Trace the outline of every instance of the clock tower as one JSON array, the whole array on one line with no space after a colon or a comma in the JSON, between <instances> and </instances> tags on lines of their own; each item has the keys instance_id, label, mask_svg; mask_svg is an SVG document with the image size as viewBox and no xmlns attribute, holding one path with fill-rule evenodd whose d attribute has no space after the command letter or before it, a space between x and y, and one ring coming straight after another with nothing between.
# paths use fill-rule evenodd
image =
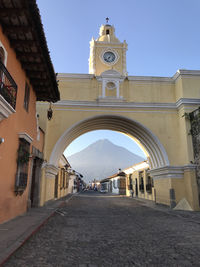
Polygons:
<instances>
[{"instance_id":1,"label":"clock tower","mask_svg":"<svg viewBox=\"0 0 200 267\"><path fill-rule=\"evenodd\" d=\"M113 70L117 72L122 76L127 76L126 63L126 57L127 45L126 41L125 41L121 43L117 37L115 35L115 27L108 24L104 24L100 28L99 36L95 41L93 37L91 41L90 42L90 46L89 69L89 73L94 75L99 76L104 72L109 70Z\"/></svg>"}]
</instances>

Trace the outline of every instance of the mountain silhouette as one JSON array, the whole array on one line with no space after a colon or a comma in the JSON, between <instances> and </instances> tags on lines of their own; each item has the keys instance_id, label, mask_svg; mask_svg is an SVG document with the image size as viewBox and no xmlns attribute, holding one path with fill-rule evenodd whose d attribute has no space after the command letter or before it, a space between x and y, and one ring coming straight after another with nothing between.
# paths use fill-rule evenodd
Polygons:
<instances>
[{"instance_id":1,"label":"mountain silhouette","mask_svg":"<svg viewBox=\"0 0 200 267\"><path fill-rule=\"evenodd\" d=\"M144 160L145 159L131 152L125 148L114 144L107 139L103 139L95 142L87 147L81 151L72 155L67 158L72 168L83 175L86 183L94 179L99 180L107 177L117 172L119 168L123 169L135 164Z\"/></svg>"}]
</instances>

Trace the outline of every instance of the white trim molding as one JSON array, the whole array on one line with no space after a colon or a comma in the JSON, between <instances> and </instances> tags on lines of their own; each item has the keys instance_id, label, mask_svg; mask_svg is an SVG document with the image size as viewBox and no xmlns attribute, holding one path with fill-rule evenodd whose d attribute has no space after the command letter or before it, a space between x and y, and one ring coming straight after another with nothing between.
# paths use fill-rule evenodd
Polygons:
<instances>
[{"instance_id":1,"label":"white trim molding","mask_svg":"<svg viewBox=\"0 0 200 267\"><path fill-rule=\"evenodd\" d=\"M3 96L0 95L0 121L7 118L12 114L16 112L9 103L5 100Z\"/></svg>"},{"instance_id":2,"label":"white trim molding","mask_svg":"<svg viewBox=\"0 0 200 267\"><path fill-rule=\"evenodd\" d=\"M185 171L189 171L196 170L197 166L196 164L187 164L189 165L185 165L183 166L184 170Z\"/></svg>"},{"instance_id":3,"label":"white trim molding","mask_svg":"<svg viewBox=\"0 0 200 267\"><path fill-rule=\"evenodd\" d=\"M103 93L102 91L102 96L98 96L100 97L95 101L81 101L65 100L61 100L55 103L54 102L54 106L61 107L61 106L70 107L80 107L78 108L85 107L96 107L94 108L101 107L117 108L124 109L122 108L141 109L151 109L155 110L160 109L165 109L176 110L183 106L189 106L192 108L195 106L199 106L200 104L200 99L183 98L179 99L176 103L161 103L141 102L126 102L125 99L121 96L118 97L120 101L112 102L112 99L109 103L109 99L105 102L99 102L98 100L103 98L104 97L105 99L105 94L103 97ZM109 82L113 82L116 84L114 79L114 81L110 79L107 79L104 81ZM101 78L98 80L101 81ZM40 104L39 101L38 104Z\"/></svg>"},{"instance_id":4,"label":"white trim molding","mask_svg":"<svg viewBox=\"0 0 200 267\"><path fill-rule=\"evenodd\" d=\"M191 106L196 105L200 105L200 97L199 99L191 98L180 98L176 103L176 107L179 108L182 106L189 105Z\"/></svg>"},{"instance_id":5,"label":"white trim molding","mask_svg":"<svg viewBox=\"0 0 200 267\"><path fill-rule=\"evenodd\" d=\"M169 77L165 77L151 76L127 76L127 79L130 81L146 82L165 82L174 83L174 82L173 78Z\"/></svg>"},{"instance_id":6,"label":"white trim molding","mask_svg":"<svg viewBox=\"0 0 200 267\"><path fill-rule=\"evenodd\" d=\"M61 80L63 79L61 78L66 78L81 79L92 79L96 76L93 74L87 74L71 73L59 73L57 77Z\"/></svg>"},{"instance_id":7,"label":"white trim molding","mask_svg":"<svg viewBox=\"0 0 200 267\"><path fill-rule=\"evenodd\" d=\"M33 140L34 139L27 134L28 133L23 132L22 133L18 133L19 138L25 139L27 142L31 144Z\"/></svg>"},{"instance_id":8,"label":"white trim molding","mask_svg":"<svg viewBox=\"0 0 200 267\"><path fill-rule=\"evenodd\" d=\"M2 47L4 51L5 55L5 59L3 63L4 63L5 67L7 66L7 59L8 53L1 41L0 42L0 47Z\"/></svg>"},{"instance_id":9,"label":"white trim molding","mask_svg":"<svg viewBox=\"0 0 200 267\"><path fill-rule=\"evenodd\" d=\"M116 90L116 94L115 99L123 99L123 96L120 96L120 83L124 81L125 77L120 74L120 73L115 70L108 70L101 73L101 75L97 77L97 81L102 83L102 95L99 96L98 99L102 99L106 98L106 88L109 88L106 86L110 83L113 83L115 86Z\"/></svg>"},{"instance_id":10,"label":"white trim molding","mask_svg":"<svg viewBox=\"0 0 200 267\"><path fill-rule=\"evenodd\" d=\"M147 109L172 109L176 110L176 104L174 103L157 103L131 102L126 102L122 97L121 100L123 101L113 103L112 101L108 102L98 102L98 100L96 101L80 101L62 100L57 102L52 105L59 107L65 106L68 107L96 107L94 108L100 107L119 108Z\"/></svg>"},{"instance_id":11,"label":"white trim molding","mask_svg":"<svg viewBox=\"0 0 200 267\"><path fill-rule=\"evenodd\" d=\"M187 171L191 171L196 169L196 165L194 164L187 164L189 165L178 166L174 166L168 165L170 166L165 166L158 168L156 168L149 170L150 175L156 180L159 179L167 179L171 178L172 179L182 179L184 176L184 172Z\"/></svg>"},{"instance_id":12,"label":"white trim molding","mask_svg":"<svg viewBox=\"0 0 200 267\"><path fill-rule=\"evenodd\" d=\"M42 167L43 168L45 168L45 177L48 178L56 178L54 177L58 174L59 168L52 164L45 163Z\"/></svg>"},{"instance_id":13,"label":"white trim molding","mask_svg":"<svg viewBox=\"0 0 200 267\"><path fill-rule=\"evenodd\" d=\"M186 76L183 78L187 77L186 78L193 76L199 76L200 78L200 70L190 70L181 69L177 70L177 71L172 78L174 81L175 81L182 76Z\"/></svg>"},{"instance_id":14,"label":"white trim molding","mask_svg":"<svg viewBox=\"0 0 200 267\"><path fill-rule=\"evenodd\" d=\"M124 75L129 81L146 82L160 82L171 83L175 83L178 78L182 76L185 78L191 78L195 76L200 78L200 70L177 70L177 72L171 77L150 76L127 76L127 73L124 73ZM68 78L91 79L95 77L97 77L93 74L81 74L75 73L77 74L71 73L59 73L58 76L58 78ZM112 50L111 48L107 50Z\"/></svg>"}]
</instances>

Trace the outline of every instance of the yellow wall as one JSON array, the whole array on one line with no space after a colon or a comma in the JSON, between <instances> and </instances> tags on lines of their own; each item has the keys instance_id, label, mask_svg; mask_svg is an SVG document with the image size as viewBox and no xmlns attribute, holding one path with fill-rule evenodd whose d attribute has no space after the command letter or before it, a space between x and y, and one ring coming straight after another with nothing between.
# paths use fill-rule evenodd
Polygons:
<instances>
[{"instance_id":1,"label":"yellow wall","mask_svg":"<svg viewBox=\"0 0 200 267\"><path fill-rule=\"evenodd\" d=\"M169 159L170 165L177 166L181 166L189 164L193 159L193 152L191 136L188 135L190 128L190 124L186 117L183 116L186 111L195 109L197 105L188 105L185 109L183 104L176 108L175 104L178 97L183 97L187 91L185 88L189 86L197 88L197 78L194 79L194 86L192 86L193 77L182 79L180 77L173 81L159 82L155 82L156 78L151 82L137 81L133 81L126 79L121 83L120 88L122 96L127 100L122 103L153 103L161 105L155 108L151 107L125 107L119 109L117 105L110 108L109 106L105 107L99 105L97 99L101 92L101 82L97 81L95 77L89 76L83 76L87 78L64 77L60 76L60 91L62 104L53 104L53 117L51 121L46 121L46 117L41 114L40 119L45 118L45 122L41 124L46 125L45 158L48 162L53 149L62 134L76 124L85 119L95 116L111 114L117 114L141 123L144 126L151 130L159 139L166 151ZM160 179L155 181L156 198L160 203L169 204L169 191L171 187L171 180L167 179ZM198 98L199 88L192 91L192 96ZM44 110L46 115L47 105L38 104L40 110ZM167 106L167 103L174 104L173 108ZM187 86L183 86L185 81L187 81ZM179 191L177 188L177 198L179 195ZM76 106L72 104L76 102Z\"/></svg>"},{"instance_id":2,"label":"yellow wall","mask_svg":"<svg viewBox=\"0 0 200 267\"><path fill-rule=\"evenodd\" d=\"M172 77L166 77L126 76L126 43L121 43L115 36L113 26L106 25L102 25L102 30L99 38L90 42L91 48L91 52L89 61L91 74L58 74L61 101L53 105L53 117L51 121L46 121L46 115L47 105L39 103L38 108L41 124L46 131L44 154L46 161L49 162L54 148L58 146L62 136L68 131L72 129L74 130L66 137L66 146L81 134L93 130L92 126L84 128L81 133L78 125L84 120L94 118L101 115L105 117L109 115L117 115L141 124L145 128L149 130L159 141L163 145L159 149L163 146L173 170L173 166L184 168L184 166L189 164L194 160L193 155L193 149L191 136L189 135L190 129L190 123L184 113L193 111L199 106L200 92L200 71L180 70ZM185 196L194 208L197 202L196 196L191 199L191 192L196 194L192 184L194 177L190 174L190 178L186 181L185 175L178 180L176 176L172 177L167 172L166 176L160 176L154 181L155 197L157 202L170 205L170 190L174 188L177 202ZM115 50L119 56L119 60L113 65L104 64L100 58L104 49ZM107 98L102 98L103 92L103 81L106 82L108 71L105 75L106 70L110 70L109 75L111 82L115 81L116 89L112 91L106 90L106 94ZM111 31L110 37L106 35L105 32L106 27L110 27ZM131 135L124 124L123 133ZM152 195L141 196L146 198L154 199L153 191ZM117 87L119 81L119 98L116 97ZM61 146L59 154L61 155L65 148ZM113 72L113 70L119 71L119 75ZM193 98L197 100L196 103L192 102ZM186 189L187 181L189 183L187 191ZM111 130L119 130L117 127ZM94 66L94 72L91 71ZM157 164L156 168L161 165Z\"/></svg>"},{"instance_id":3,"label":"yellow wall","mask_svg":"<svg viewBox=\"0 0 200 267\"><path fill-rule=\"evenodd\" d=\"M164 204L170 206L170 195L171 183L171 179L164 178L166 179L160 179L154 180L155 195L155 199L156 203L159 203Z\"/></svg>"},{"instance_id":4,"label":"yellow wall","mask_svg":"<svg viewBox=\"0 0 200 267\"><path fill-rule=\"evenodd\" d=\"M183 131L181 134L177 126L180 122L185 120L185 118L179 117L176 112L173 113L165 111L159 110L157 112L145 111L137 112L136 110L132 110L128 109L122 113L116 109L112 109L113 114L116 114L117 111L121 115L136 121L140 122L154 133L159 139L163 145L166 150L171 164L176 165L187 164L189 160L188 155L184 152L187 151L187 145L185 142L186 136ZM108 111L104 111L98 107L94 109L89 107L83 107L79 112L74 108L61 106L59 107L53 107L54 112L53 114L53 118L48 124L48 130L46 134L47 139L45 145L45 156L47 160L49 160L52 150L62 133L63 133L72 126L80 121L92 116L99 115L107 115ZM190 160L193 160L193 156L192 154ZM180 138L182 134L183 138Z\"/></svg>"}]
</instances>

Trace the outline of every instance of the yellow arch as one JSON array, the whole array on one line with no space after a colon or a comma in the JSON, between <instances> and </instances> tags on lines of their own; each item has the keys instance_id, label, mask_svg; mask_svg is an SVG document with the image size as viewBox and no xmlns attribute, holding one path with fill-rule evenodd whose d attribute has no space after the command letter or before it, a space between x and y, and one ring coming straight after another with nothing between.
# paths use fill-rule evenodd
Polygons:
<instances>
[{"instance_id":1,"label":"yellow arch","mask_svg":"<svg viewBox=\"0 0 200 267\"><path fill-rule=\"evenodd\" d=\"M74 140L81 135L90 131L95 130L112 130L120 132L125 134L137 141L147 156L149 161L150 166L152 169L164 166L169 165L169 162L167 154L163 146L160 142L158 138L148 129L144 126L138 122L122 116L116 115L98 115L83 120L75 124L64 132L63 134L56 143L51 154L50 158L49 163L55 166L58 166L58 162L66 147Z\"/></svg>"}]
</instances>

